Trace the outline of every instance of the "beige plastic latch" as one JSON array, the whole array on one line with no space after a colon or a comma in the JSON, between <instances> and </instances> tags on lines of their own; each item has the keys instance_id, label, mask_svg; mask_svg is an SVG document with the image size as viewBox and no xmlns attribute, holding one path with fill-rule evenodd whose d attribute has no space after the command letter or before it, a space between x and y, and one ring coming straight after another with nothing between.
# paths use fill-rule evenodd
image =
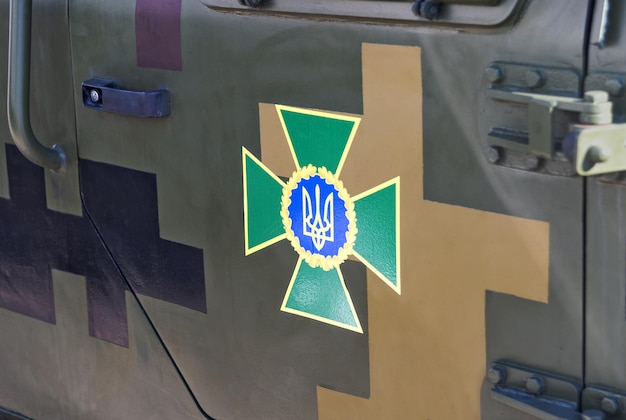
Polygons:
<instances>
[{"instance_id":1,"label":"beige plastic latch","mask_svg":"<svg viewBox=\"0 0 626 420\"><path fill-rule=\"evenodd\" d=\"M626 124L613 124L612 104L606 91L587 91L583 98L574 98L490 89L487 95L494 100L528 104L528 122L529 126L527 142L524 146L525 150L547 158L554 158L554 128L553 113L555 109L579 113L579 124L571 125L569 134L564 139L562 149L564 153L574 165L578 174L584 176L596 175L614 172L626 171ZM489 134L490 142L494 144L504 144L501 133ZM511 147L511 142L505 142L507 147Z\"/></svg>"},{"instance_id":2,"label":"beige plastic latch","mask_svg":"<svg viewBox=\"0 0 626 420\"><path fill-rule=\"evenodd\" d=\"M576 125L564 141L564 148L569 151L565 154L575 165L577 174L584 176L598 175L615 172L626 171L626 124L609 124L600 126L582 126Z\"/></svg>"}]
</instances>

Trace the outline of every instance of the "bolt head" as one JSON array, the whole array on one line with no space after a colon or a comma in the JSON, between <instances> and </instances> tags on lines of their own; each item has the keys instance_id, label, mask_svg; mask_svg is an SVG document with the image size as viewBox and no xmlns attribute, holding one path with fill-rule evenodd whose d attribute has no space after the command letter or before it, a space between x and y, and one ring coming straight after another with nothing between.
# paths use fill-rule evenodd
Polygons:
<instances>
[{"instance_id":1,"label":"bolt head","mask_svg":"<svg viewBox=\"0 0 626 420\"><path fill-rule=\"evenodd\" d=\"M624 92L624 84L621 80L617 79L610 79L605 82L604 87L605 89L610 95L615 97L622 96Z\"/></svg>"},{"instance_id":2,"label":"bolt head","mask_svg":"<svg viewBox=\"0 0 626 420\"><path fill-rule=\"evenodd\" d=\"M414 14L417 10L416 14L423 18L430 20L436 19L439 15L442 4L428 0L422 0L424 1L417 0L413 6Z\"/></svg>"},{"instance_id":3,"label":"bolt head","mask_svg":"<svg viewBox=\"0 0 626 420\"><path fill-rule=\"evenodd\" d=\"M92 89L89 94L91 101L95 103L99 103L101 98L100 92L96 89Z\"/></svg>"},{"instance_id":4,"label":"bolt head","mask_svg":"<svg viewBox=\"0 0 626 420\"><path fill-rule=\"evenodd\" d=\"M545 73L541 70L531 70L526 72L525 77L526 83L529 88L539 88L543 86L546 78Z\"/></svg>"},{"instance_id":5,"label":"bolt head","mask_svg":"<svg viewBox=\"0 0 626 420\"><path fill-rule=\"evenodd\" d=\"M485 151L485 155L488 162L492 164L496 164L497 163L502 159L503 155L501 148L500 148L496 146L489 146Z\"/></svg>"},{"instance_id":6,"label":"bolt head","mask_svg":"<svg viewBox=\"0 0 626 420\"><path fill-rule=\"evenodd\" d=\"M488 371L486 376L488 381L493 384L495 385L500 384L504 382L506 378L506 374L505 370L501 367L500 366L494 365Z\"/></svg>"},{"instance_id":7,"label":"bolt head","mask_svg":"<svg viewBox=\"0 0 626 420\"><path fill-rule=\"evenodd\" d=\"M489 66L485 71L485 76L487 80L491 83L497 83L503 80L505 75L503 68L499 66L493 65L494 66Z\"/></svg>"},{"instance_id":8,"label":"bolt head","mask_svg":"<svg viewBox=\"0 0 626 420\"><path fill-rule=\"evenodd\" d=\"M596 104L608 102L609 98L609 97L608 93L604 91L595 90L593 91L586 91L584 95L584 101L587 102Z\"/></svg>"},{"instance_id":9,"label":"bolt head","mask_svg":"<svg viewBox=\"0 0 626 420\"><path fill-rule=\"evenodd\" d=\"M525 384L526 390L530 393L536 395L540 395L543 393L544 389L544 383L542 379L537 376L533 376L527 379L526 378Z\"/></svg>"},{"instance_id":10,"label":"bolt head","mask_svg":"<svg viewBox=\"0 0 626 420\"><path fill-rule=\"evenodd\" d=\"M601 401L601 408L603 412L609 415L615 415L619 414L621 410L621 406L620 402L617 398L610 396L606 396Z\"/></svg>"}]
</instances>

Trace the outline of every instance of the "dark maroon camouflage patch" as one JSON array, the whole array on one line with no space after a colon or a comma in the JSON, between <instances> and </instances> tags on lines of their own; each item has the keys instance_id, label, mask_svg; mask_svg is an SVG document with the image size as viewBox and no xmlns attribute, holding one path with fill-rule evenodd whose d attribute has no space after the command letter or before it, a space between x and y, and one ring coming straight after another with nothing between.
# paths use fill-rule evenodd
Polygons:
<instances>
[{"instance_id":1,"label":"dark maroon camouflage patch","mask_svg":"<svg viewBox=\"0 0 626 420\"><path fill-rule=\"evenodd\" d=\"M182 71L181 32L181 0L136 0L135 21L137 65L141 67L178 71Z\"/></svg>"}]
</instances>

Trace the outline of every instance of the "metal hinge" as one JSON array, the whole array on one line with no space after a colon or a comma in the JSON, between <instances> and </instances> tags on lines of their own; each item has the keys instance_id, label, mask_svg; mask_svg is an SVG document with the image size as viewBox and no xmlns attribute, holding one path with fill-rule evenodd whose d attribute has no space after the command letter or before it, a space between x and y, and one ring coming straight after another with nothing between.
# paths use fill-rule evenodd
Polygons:
<instances>
[{"instance_id":1,"label":"metal hinge","mask_svg":"<svg viewBox=\"0 0 626 420\"><path fill-rule=\"evenodd\" d=\"M579 381L503 361L498 361L491 366L487 373L487 380L492 383L491 394L492 399L540 419L567 419L574 420L583 419L580 409L580 397L582 389L582 385ZM604 417L597 417L598 420Z\"/></svg>"},{"instance_id":2,"label":"metal hinge","mask_svg":"<svg viewBox=\"0 0 626 420\"><path fill-rule=\"evenodd\" d=\"M583 409L588 409L601 410L605 415L606 420L626 420L626 395L622 392L598 386L590 386L583 389L581 403Z\"/></svg>"},{"instance_id":3,"label":"metal hinge","mask_svg":"<svg viewBox=\"0 0 626 420\"><path fill-rule=\"evenodd\" d=\"M487 158L491 163L500 164L503 155L510 151L521 153L534 162L544 160L552 163L552 169L546 172L558 175L570 176L577 175L586 176L620 172L626 170L626 124L615 124L613 114L613 103L609 97L609 92L602 90L588 90L582 98L556 94L540 89L547 71L536 69L526 71L527 88L521 91L519 86L494 82L490 84L486 95L489 100L509 107L508 111L499 113L510 117L521 107L525 108L527 120L522 129L518 120L516 128L492 124L487 127ZM493 64L487 70L487 79L497 81L500 74L512 67L514 71L520 72L519 65L505 67L501 64ZM560 79L571 78L566 70L551 70L559 75ZM539 165L522 165L521 169L536 170ZM560 163L555 169L554 161ZM570 85L575 80L567 80Z\"/></svg>"},{"instance_id":4,"label":"metal hinge","mask_svg":"<svg viewBox=\"0 0 626 420\"><path fill-rule=\"evenodd\" d=\"M597 386L590 386L583 389L583 384L578 380L504 361L497 361L487 370L486 379L492 385L491 392L491 398L501 403L537 418L551 420L626 420L626 395L617 391Z\"/></svg>"}]
</instances>

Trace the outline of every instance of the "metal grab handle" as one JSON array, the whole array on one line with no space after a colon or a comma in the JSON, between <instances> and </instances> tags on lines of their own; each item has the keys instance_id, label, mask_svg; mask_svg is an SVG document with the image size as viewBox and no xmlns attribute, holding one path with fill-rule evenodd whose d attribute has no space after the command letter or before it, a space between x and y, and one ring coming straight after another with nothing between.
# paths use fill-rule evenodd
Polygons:
<instances>
[{"instance_id":1,"label":"metal grab handle","mask_svg":"<svg viewBox=\"0 0 626 420\"><path fill-rule=\"evenodd\" d=\"M130 116L148 118L159 118L169 116L171 111L169 90L164 89L160 89L152 91L134 91L121 88L114 82L106 79L94 78L82 83L83 99L83 105L88 108Z\"/></svg>"},{"instance_id":2,"label":"metal grab handle","mask_svg":"<svg viewBox=\"0 0 626 420\"><path fill-rule=\"evenodd\" d=\"M61 147L57 145L47 148L40 143L33 132L30 119L30 68L32 0L10 0L8 79L7 112L9 129L14 142L22 154L33 163L60 173L66 172L66 157Z\"/></svg>"}]
</instances>

